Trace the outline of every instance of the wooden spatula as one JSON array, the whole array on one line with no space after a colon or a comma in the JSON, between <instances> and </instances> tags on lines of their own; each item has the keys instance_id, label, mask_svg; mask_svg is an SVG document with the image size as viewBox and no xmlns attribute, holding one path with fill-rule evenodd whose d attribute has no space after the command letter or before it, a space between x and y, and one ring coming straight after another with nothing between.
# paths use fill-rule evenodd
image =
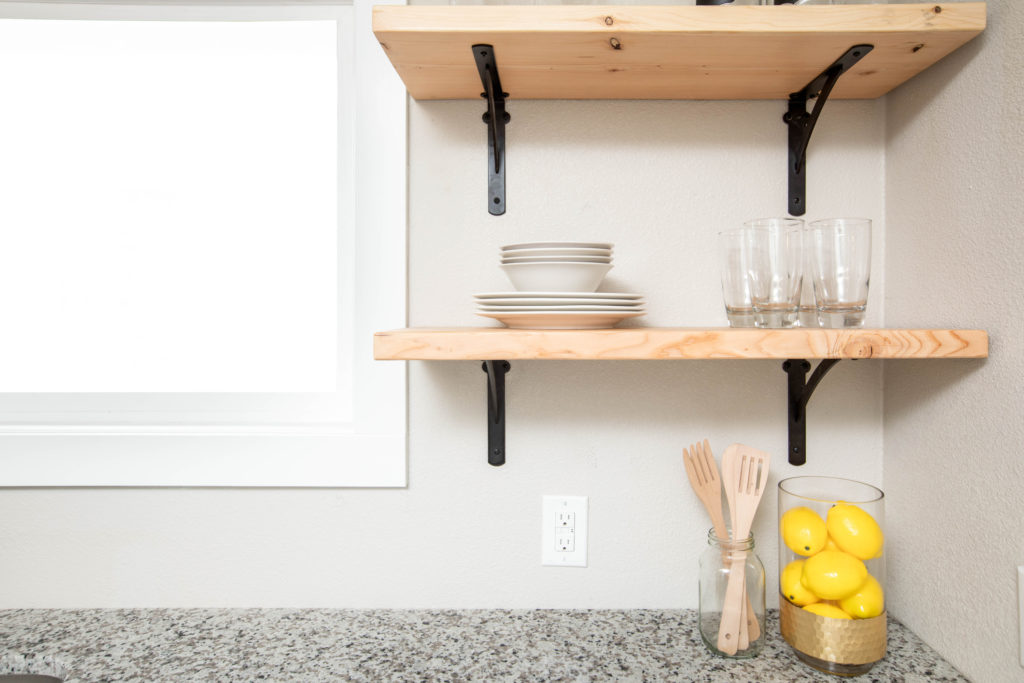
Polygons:
<instances>
[{"instance_id":1,"label":"wooden spatula","mask_svg":"<svg viewBox=\"0 0 1024 683\"><path fill-rule=\"evenodd\" d=\"M753 520L766 486L769 472L770 454L747 446L735 444L727 449L723 455L722 477L732 515L734 540L740 541L748 537ZM718 641L718 649L727 654L735 654L740 645L740 637L745 577L745 553L739 552L733 555L723 608Z\"/></svg>"}]
</instances>

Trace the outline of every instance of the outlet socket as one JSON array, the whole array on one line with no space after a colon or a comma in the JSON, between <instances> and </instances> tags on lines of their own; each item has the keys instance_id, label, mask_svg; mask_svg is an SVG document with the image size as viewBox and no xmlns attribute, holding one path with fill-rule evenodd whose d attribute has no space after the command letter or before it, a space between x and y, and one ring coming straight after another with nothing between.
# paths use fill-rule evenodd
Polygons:
<instances>
[{"instance_id":1,"label":"outlet socket","mask_svg":"<svg viewBox=\"0 0 1024 683\"><path fill-rule=\"evenodd\" d=\"M542 507L542 564L546 566L564 566L587 567L587 520L588 498L584 496L544 496Z\"/></svg>"}]
</instances>

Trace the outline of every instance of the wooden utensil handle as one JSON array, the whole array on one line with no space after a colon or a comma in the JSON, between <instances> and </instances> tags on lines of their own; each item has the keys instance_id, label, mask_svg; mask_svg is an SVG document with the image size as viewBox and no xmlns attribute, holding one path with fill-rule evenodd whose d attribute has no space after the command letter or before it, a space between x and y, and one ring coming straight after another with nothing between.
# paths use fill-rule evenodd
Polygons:
<instances>
[{"instance_id":1,"label":"wooden utensil handle","mask_svg":"<svg viewBox=\"0 0 1024 683\"><path fill-rule=\"evenodd\" d=\"M749 593L745 591L746 598L744 615L748 631L749 642L756 642L761 636L761 630L757 616L750 598Z\"/></svg>"},{"instance_id":2,"label":"wooden utensil handle","mask_svg":"<svg viewBox=\"0 0 1024 683\"><path fill-rule=\"evenodd\" d=\"M733 555L723 606L718 641L718 649L727 654L732 655L736 653L738 648L745 579L745 552L737 551Z\"/></svg>"}]
</instances>

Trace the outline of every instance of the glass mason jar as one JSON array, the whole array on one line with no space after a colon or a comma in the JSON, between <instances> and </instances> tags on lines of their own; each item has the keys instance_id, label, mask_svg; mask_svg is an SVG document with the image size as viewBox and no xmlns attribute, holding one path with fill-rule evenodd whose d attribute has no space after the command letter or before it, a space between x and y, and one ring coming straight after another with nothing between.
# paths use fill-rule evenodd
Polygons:
<instances>
[{"instance_id":1,"label":"glass mason jar","mask_svg":"<svg viewBox=\"0 0 1024 683\"><path fill-rule=\"evenodd\" d=\"M763 648L765 629L765 573L763 565L754 550L755 544L753 534L741 540L723 539L716 536L713 528L708 531L708 547L699 558L699 629L703 642L711 652L719 656L733 658L748 658L756 656ZM725 602L731 580L740 584L732 589L736 599L732 602L732 610L728 610ZM723 614L736 613L740 616L735 621L722 625Z\"/></svg>"},{"instance_id":2,"label":"glass mason jar","mask_svg":"<svg viewBox=\"0 0 1024 683\"><path fill-rule=\"evenodd\" d=\"M873 486L847 479L808 476L784 479L778 483L780 605L780 628L783 636L803 662L818 670L841 675L863 674L886 655L886 640L884 522L884 493Z\"/></svg>"}]
</instances>

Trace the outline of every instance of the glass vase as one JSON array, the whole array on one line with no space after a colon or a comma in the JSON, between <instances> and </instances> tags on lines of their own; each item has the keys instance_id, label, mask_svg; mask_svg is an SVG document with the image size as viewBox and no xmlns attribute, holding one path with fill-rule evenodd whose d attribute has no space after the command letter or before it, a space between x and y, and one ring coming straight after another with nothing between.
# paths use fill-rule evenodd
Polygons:
<instances>
[{"instance_id":1,"label":"glass vase","mask_svg":"<svg viewBox=\"0 0 1024 683\"><path fill-rule=\"evenodd\" d=\"M780 607L780 628L783 636L803 662L820 671L847 676L865 673L886 654L884 494L874 486L846 479L826 477L794 477L778 483Z\"/></svg>"}]
</instances>

